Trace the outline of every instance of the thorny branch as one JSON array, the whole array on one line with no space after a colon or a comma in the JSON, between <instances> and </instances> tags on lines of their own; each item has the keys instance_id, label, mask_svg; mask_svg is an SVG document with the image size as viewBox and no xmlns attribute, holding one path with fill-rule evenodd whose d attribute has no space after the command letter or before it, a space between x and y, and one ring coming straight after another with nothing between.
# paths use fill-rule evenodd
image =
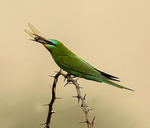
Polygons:
<instances>
[{"instance_id":1,"label":"thorny branch","mask_svg":"<svg viewBox=\"0 0 150 128\"><path fill-rule=\"evenodd\" d=\"M56 99L56 86L58 79L58 78L60 74L60 70L54 77L54 81L52 87L52 97L50 103L48 104L49 108L49 109L46 122L45 125L45 127L43 128L51 128L50 123L52 114L56 112L54 111L53 110L53 106L54 102Z\"/></svg>"},{"instance_id":2,"label":"thorny branch","mask_svg":"<svg viewBox=\"0 0 150 128\"><path fill-rule=\"evenodd\" d=\"M49 113L48 111L47 119L45 124L46 124L44 128L51 128L50 124L51 118L51 117L54 112L52 108L53 105L55 100L57 99L56 96L56 86L58 79L58 78L60 75L64 76L65 79L67 79L67 84L66 82L65 86L70 83L74 84L76 88L77 94L77 96L72 96L75 97L78 99L78 104L81 100L81 108L84 112L85 113L86 121L80 122L81 123L87 123L87 128L93 128L95 118L95 116L91 122L88 114L90 110L91 110L93 109L88 109L88 107L85 103L85 101L86 93L83 97L81 94L80 88L81 88L77 82L78 79L73 79L75 78L70 76L72 75L66 74L68 73L62 71L61 69L54 77L54 80L52 88L52 98L49 104L48 103L49 109Z\"/></svg>"}]
</instances>

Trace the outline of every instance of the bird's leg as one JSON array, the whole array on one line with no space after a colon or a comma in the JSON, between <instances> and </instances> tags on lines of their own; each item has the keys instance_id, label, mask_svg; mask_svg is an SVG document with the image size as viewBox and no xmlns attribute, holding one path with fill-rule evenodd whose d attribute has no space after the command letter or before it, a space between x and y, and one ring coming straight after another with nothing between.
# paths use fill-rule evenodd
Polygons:
<instances>
[{"instance_id":1,"label":"bird's leg","mask_svg":"<svg viewBox=\"0 0 150 128\"><path fill-rule=\"evenodd\" d=\"M67 72L67 74L64 79L64 82L67 78L67 82L64 86L64 87L71 82L69 79L69 78L73 78L71 79L78 77L72 74Z\"/></svg>"},{"instance_id":2,"label":"bird's leg","mask_svg":"<svg viewBox=\"0 0 150 128\"><path fill-rule=\"evenodd\" d=\"M69 76L70 78L71 74L67 72L67 74L64 79L64 83L67 78L67 82L64 86L64 87L69 83L68 78Z\"/></svg>"},{"instance_id":3,"label":"bird's leg","mask_svg":"<svg viewBox=\"0 0 150 128\"><path fill-rule=\"evenodd\" d=\"M74 78L78 77L72 74L67 72L67 74L64 79L64 81L65 81L67 77Z\"/></svg>"},{"instance_id":4,"label":"bird's leg","mask_svg":"<svg viewBox=\"0 0 150 128\"><path fill-rule=\"evenodd\" d=\"M67 72L67 74L64 78L64 83L67 77L70 77L71 74Z\"/></svg>"}]
</instances>

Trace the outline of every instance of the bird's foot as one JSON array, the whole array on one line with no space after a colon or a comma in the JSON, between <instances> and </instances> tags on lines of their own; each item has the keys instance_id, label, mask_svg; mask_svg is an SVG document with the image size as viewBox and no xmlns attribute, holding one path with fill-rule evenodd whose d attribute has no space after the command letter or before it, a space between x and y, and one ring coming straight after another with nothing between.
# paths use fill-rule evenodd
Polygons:
<instances>
[{"instance_id":1,"label":"bird's foot","mask_svg":"<svg viewBox=\"0 0 150 128\"><path fill-rule=\"evenodd\" d=\"M73 79L77 77L77 76L74 75L70 73L67 73L67 74L64 79L64 83L67 78L67 82L64 86L65 88L66 85L71 83L72 82L68 79L71 78Z\"/></svg>"},{"instance_id":2,"label":"bird's foot","mask_svg":"<svg viewBox=\"0 0 150 128\"><path fill-rule=\"evenodd\" d=\"M74 78L78 77L70 73L67 73L67 74L64 79L64 83L65 81L68 77L73 78Z\"/></svg>"},{"instance_id":3,"label":"bird's foot","mask_svg":"<svg viewBox=\"0 0 150 128\"><path fill-rule=\"evenodd\" d=\"M64 81L63 81L64 83L68 76L70 77L70 73L66 73L68 74L64 77Z\"/></svg>"}]
</instances>

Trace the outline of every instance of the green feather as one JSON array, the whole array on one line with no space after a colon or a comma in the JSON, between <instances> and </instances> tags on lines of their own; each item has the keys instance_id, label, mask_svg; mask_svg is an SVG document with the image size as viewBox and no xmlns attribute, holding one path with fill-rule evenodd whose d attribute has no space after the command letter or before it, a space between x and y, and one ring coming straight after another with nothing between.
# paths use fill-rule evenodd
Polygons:
<instances>
[{"instance_id":1,"label":"green feather","mask_svg":"<svg viewBox=\"0 0 150 128\"><path fill-rule=\"evenodd\" d=\"M119 81L117 77L110 75L98 70L88 63L79 57L71 51L60 42L56 40L54 40L58 42L57 43L56 47L52 47L47 45L46 48L50 51L51 49L51 53L53 58L59 67L64 70L71 74L72 74L76 76L90 80L96 81L99 82L103 82L116 87L121 88L122 88L133 91L132 89L128 88L118 84L111 81L109 80Z\"/></svg>"},{"instance_id":2,"label":"green feather","mask_svg":"<svg viewBox=\"0 0 150 128\"><path fill-rule=\"evenodd\" d=\"M40 36L42 35L40 33L33 25L29 24L29 26L33 32L32 34L30 31L26 30L24 31L28 34L38 42L43 44L46 49L50 52L54 60L59 67L64 70L73 75L90 80L92 80L98 82L103 82L116 87L126 89L128 90L135 91L131 89L118 84L111 81L119 81L117 77L113 76L98 70L88 63L79 57L71 51L66 47L59 41L52 39L46 39Z\"/></svg>"}]
</instances>

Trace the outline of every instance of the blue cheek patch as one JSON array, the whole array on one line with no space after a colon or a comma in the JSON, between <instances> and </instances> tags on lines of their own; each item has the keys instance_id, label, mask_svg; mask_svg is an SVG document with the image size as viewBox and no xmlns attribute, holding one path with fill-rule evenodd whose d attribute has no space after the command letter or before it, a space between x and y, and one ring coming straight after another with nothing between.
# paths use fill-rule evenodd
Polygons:
<instances>
[{"instance_id":1,"label":"blue cheek patch","mask_svg":"<svg viewBox=\"0 0 150 128\"><path fill-rule=\"evenodd\" d=\"M56 41L52 39L46 39L52 42L53 44L57 45L57 41Z\"/></svg>"}]
</instances>

